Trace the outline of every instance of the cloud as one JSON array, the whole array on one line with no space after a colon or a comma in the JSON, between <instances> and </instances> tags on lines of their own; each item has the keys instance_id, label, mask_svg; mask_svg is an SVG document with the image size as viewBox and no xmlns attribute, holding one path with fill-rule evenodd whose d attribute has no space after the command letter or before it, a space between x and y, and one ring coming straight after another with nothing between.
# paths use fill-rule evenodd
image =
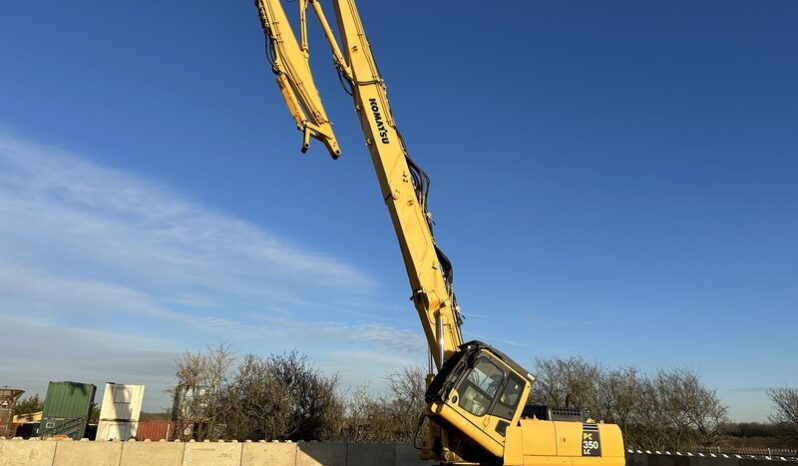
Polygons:
<instances>
[{"instance_id":1,"label":"cloud","mask_svg":"<svg viewBox=\"0 0 798 466\"><path fill-rule=\"evenodd\" d=\"M95 165L60 150L36 145L8 137L0 137L0 258L5 266L1 271L4 291L40 296L44 288L57 292L59 299L96 293L109 299L141 301L141 296L117 284L136 283L139 289L146 288L148 294L192 307L211 307L225 302L223 297L233 295L240 299L268 300L272 305L311 306L330 301L330 295L356 295L370 292L375 285L368 275L336 258L298 246L262 228L204 207L152 180ZM38 269L39 275L48 276L46 284L31 279ZM25 276L14 278L20 269Z\"/></svg>"},{"instance_id":2,"label":"cloud","mask_svg":"<svg viewBox=\"0 0 798 466\"><path fill-rule=\"evenodd\" d=\"M188 282L207 291L232 290L241 293L295 302L296 298L283 291L286 282L312 282L318 287L341 289L351 293L373 289L374 283L367 275L353 267L325 254L310 251L249 223L203 207L153 180L94 165L60 150L35 145L7 137L0 137L0 230L0 240L7 244L13 240L16 259L21 255L19 243L34 246L51 245L57 237L57 251L51 250L48 266L52 266L52 255L65 267L77 260L88 260L104 268L104 272L145 280L152 286L165 282Z\"/></svg>"},{"instance_id":3,"label":"cloud","mask_svg":"<svg viewBox=\"0 0 798 466\"><path fill-rule=\"evenodd\" d=\"M95 384L101 390L105 382L146 384L144 410L154 411L169 407L165 391L173 383L173 360L182 349L167 340L143 336L70 327L59 327L25 318L11 318L0 316L0 328L4 329L3 345L12 350L13 356L7 353L0 364L0 372L3 376L3 382L25 389L28 396L38 392L44 398L48 381L78 381Z\"/></svg>"},{"instance_id":4,"label":"cloud","mask_svg":"<svg viewBox=\"0 0 798 466\"><path fill-rule=\"evenodd\" d=\"M144 402L151 409L169 401L158 393L171 382L174 356L182 350L200 348L219 339L232 342L236 351L266 354L296 348L316 359L340 365L342 355L359 355L357 364L346 369L353 379L385 375L384 360L362 355L380 353L424 360L425 342L408 307L407 319L370 318L391 315L395 303L382 303L374 297L379 286L366 272L340 258L289 240L266 228L207 207L153 179L100 166L67 151L0 135L0 329L15 328L3 347L16 349L0 365L0 382L44 389L47 380L70 379L151 383Z\"/></svg>"},{"instance_id":5,"label":"cloud","mask_svg":"<svg viewBox=\"0 0 798 466\"><path fill-rule=\"evenodd\" d=\"M765 393L773 387L740 387L736 388L728 389L728 391L742 393Z\"/></svg>"},{"instance_id":6,"label":"cloud","mask_svg":"<svg viewBox=\"0 0 798 466\"><path fill-rule=\"evenodd\" d=\"M20 308L24 307L28 312L32 310L47 310L80 309L82 313L101 313L111 309L119 311L156 316L166 316L168 311L161 309L140 292L116 284L90 280L78 280L66 277L56 276L33 270L17 264L13 265L0 263L0 294L4 306Z\"/></svg>"}]
</instances>

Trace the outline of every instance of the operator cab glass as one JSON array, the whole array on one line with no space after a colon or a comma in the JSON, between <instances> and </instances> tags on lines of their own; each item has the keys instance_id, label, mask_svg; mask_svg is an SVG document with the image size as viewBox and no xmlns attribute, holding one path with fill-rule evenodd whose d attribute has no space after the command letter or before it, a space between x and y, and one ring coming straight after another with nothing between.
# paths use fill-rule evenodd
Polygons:
<instances>
[{"instance_id":1,"label":"operator cab glass","mask_svg":"<svg viewBox=\"0 0 798 466\"><path fill-rule=\"evenodd\" d=\"M460 394L459 405L467 411L477 416L481 416L487 413L490 408L492 403L502 386L505 376L505 372L495 364L486 358L479 358L475 365L462 380L458 387L458 391Z\"/></svg>"}]
</instances>

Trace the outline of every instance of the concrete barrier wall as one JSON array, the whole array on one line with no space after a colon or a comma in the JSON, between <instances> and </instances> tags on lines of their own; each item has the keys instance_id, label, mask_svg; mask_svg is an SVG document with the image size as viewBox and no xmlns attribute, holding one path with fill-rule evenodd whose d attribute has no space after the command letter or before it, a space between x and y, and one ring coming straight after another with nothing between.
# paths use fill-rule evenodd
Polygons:
<instances>
[{"instance_id":1,"label":"concrete barrier wall","mask_svg":"<svg viewBox=\"0 0 798 466\"><path fill-rule=\"evenodd\" d=\"M721 454L676 454L657 452L629 451L626 455L626 466L774 466L778 463L785 463L789 466L797 463L795 458L784 458L777 456L773 456L768 459L764 457L753 457L749 455Z\"/></svg>"},{"instance_id":2,"label":"concrete barrier wall","mask_svg":"<svg viewBox=\"0 0 798 466\"><path fill-rule=\"evenodd\" d=\"M18 440L0 440L0 466L238 466L429 466L434 463L419 460L416 450L411 445L395 444L344 443L326 442L174 442L126 441Z\"/></svg>"},{"instance_id":3,"label":"concrete barrier wall","mask_svg":"<svg viewBox=\"0 0 798 466\"><path fill-rule=\"evenodd\" d=\"M411 445L397 444L340 443L330 442L196 442L102 441L8 440L0 439L0 466L265 466L429 466L434 463L419 460L417 452ZM625 466L775 466L773 461L726 455L711 455L697 456L661 454L644 452L628 452ZM782 462L781 458L773 457L777 461Z\"/></svg>"}]
</instances>

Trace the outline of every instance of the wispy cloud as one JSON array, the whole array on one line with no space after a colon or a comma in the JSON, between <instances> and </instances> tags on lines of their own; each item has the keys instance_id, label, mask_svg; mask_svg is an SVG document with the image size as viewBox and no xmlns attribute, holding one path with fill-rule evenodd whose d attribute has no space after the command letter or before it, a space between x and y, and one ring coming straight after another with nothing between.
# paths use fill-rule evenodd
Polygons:
<instances>
[{"instance_id":1,"label":"wispy cloud","mask_svg":"<svg viewBox=\"0 0 798 466\"><path fill-rule=\"evenodd\" d=\"M263 227L207 207L163 183L142 176L100 166L61 149L36 144L0 133L0 318L35 336L32 341L52 340L52 351L36 354L23 351L0 367L3 384L64 378L102 373L117 359L131 362L108 373L108 377L124 379L124 373L151 378L157 386L169 385L173 357L178 348L199 347L217 338L233 341L239 351L272 352L296 347L321 360L324 356L313 352L338 351L342 354L366 354L364 347L377 348L402 363L408 355L423 355L425 344L419 332L406 330L400 321L364 321L371 312L388 315L375 298L378 286L366 272L340 258L289 240ZM382 367L372 358L359 358L361 370L383 375Z\"/></svg>"},{"instance_id":2,"label":"wispy cloud","mask_svg":"<svg viewBox=\"0 0 798 466\"><path fill-rule=\"evenodd\" d=\"M738 388L734 388L728 389L728 391L740 393L765 393L773 387L740 387Z\"/></svg>"},{"instance_id":3,"label":"wispy cloud","mask_svg":"<svg viewBox=\"0 0 798 466\"><path fill-rule=\"evenodd\" d=\"M4 242L14 240L14 256L21 256L20 242L34 246L50 243L54 237L58 237L58 255L63 266L75 260L89 260L108 269L104 272L124 273L146 281L151 284L180 281L211 291L223 290L293 300L281 285L288 281L312 282L318 287L341 288L353 293L372 288L373 282L361 271L330 256L303 248L249 223L206 208L161 184L145 178L98 166L59 150L40 146L6 137L0 137L0 215L3 219L0 233Z\"/></svg>"},{"instance_id":4,"label":"wispy cloud","mask_svg":"<svg viewBox=\"0 0 798 466\"><path fill-rule=\"evenodd\" d=\"M137 335L73 327L56 326L29 318L10 318L0 315L0 328L4 329L3 344L8 348L17 348L19 352L8 354L0 363L0 372L3 382L27 389L29 395L37 393L44 397L48 381L75 380L95 384L101 388L105 382L146 384L146 410L157 410L170 407L164 390L175 384L172 377L174 357L182 350L179 346L167 340Z\"/></svg>"}]
</instances>

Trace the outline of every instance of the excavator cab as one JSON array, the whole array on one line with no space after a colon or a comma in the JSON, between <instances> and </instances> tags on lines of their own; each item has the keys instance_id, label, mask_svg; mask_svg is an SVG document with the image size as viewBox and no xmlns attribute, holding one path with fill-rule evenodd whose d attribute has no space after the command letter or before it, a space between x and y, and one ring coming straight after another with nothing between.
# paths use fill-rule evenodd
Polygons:
<instances>
[{"instance_id":1,"label":"excavator cab","mask_svg":"<svg viewBox=\"0 0 798 466\"><path fill-rule=\"evenodd\" d=\"M427 415L435 425L427 442L422 448L422 458L442 460L448 465L548 466L554 463L576 466L623 466L625 462L622 435L617 425L600 423L585 418L581 410L573 408L557 408L527 404L534 377L503 353L479 341L472 341L462 345L446 362L430 384L426 393Z\"/></svg>"},{"instance_id":2,"label":"excavator cab","mask_svg":"<svg viewBox=\"0 0 798 466\"><path fill-rule=\"evenodd\" d=\"M433 422L448 432L456 432L463 435L449 435L449 439L441 439L444 444L430 446L438 455L447 456L454 460L458 457L472 457L476 451L487 451L499 458L503 455L507 427L517 425L527 400L534 377L504 354L479 341L472 341L461 346L458 352L449 358L435 377L426 392L427 414Z\"/></svg>"}]
</instances>

